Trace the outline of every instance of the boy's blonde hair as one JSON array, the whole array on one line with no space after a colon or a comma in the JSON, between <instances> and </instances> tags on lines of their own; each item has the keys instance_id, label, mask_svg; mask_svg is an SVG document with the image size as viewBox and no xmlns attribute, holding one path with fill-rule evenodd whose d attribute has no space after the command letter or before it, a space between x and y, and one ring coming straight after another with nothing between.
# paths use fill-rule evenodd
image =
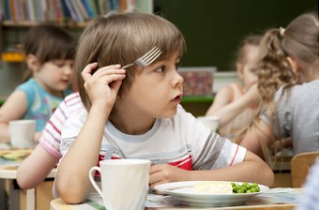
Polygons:
<instances>
[{"instance_id":1,"label":"boy's blonde hair","mask_svg":"<svg viewBox=\"0 0 320 210\"><path fill-rule=\"evenodd\" d=\"M84 81L80 74L87 64L94 62L98 62L98 68L114 64L119 64L122 66L133 62L155 46L161 49L162 53L157 60L163 60L178 52L181 56L185 49L185 42L182 34L173 24L161 17L156 15L143 13L128 13L124 14L116 13L112 13L104 17L99 17L92 20L81 35L78 46L75 63L75 67L77 74L77 87L84 105L88 110L91 106L89 98L83 86ZM134 76L139 71L137 66L133 66L127 69L126 77L123 81L118 94L122 94L132 84Z\"/></svg>"}]
</instances>

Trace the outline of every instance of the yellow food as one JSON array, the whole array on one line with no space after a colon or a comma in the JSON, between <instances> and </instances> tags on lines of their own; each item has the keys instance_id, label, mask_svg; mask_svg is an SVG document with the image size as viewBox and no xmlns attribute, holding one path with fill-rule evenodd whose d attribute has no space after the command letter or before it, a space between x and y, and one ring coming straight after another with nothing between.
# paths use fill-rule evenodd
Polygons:
<instances>
[{"instance_id":1,"label":"yellow food","mask_svg":"<svg viewBox=\"0 0 320 210\"><path fill-rule=\"evenodd\" d=\"M6 159L15 160L26 157L28 154L29 153L23 152L15 152L11 153L3 155L4 158Z\"/></svg>"},{"instance_id":2,"label":"yellow food","mask_svg":"<svg viewBox=\"0 0 320 210\"><path fill-rule=\"evenodd\" d=\"M196 183L194 186L195 193L196 192L200 193L217 194L232 194L233 192L232 186L231 186L230 182L216 182L212 181L214 182L204 182Z\"/></svg>"}]
</instances>

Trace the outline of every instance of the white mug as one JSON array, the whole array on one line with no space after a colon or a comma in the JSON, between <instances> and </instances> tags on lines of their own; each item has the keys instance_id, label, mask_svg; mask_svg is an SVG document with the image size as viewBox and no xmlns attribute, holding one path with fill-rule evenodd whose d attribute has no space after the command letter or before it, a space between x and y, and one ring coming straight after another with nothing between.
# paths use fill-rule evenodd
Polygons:
<instances>
[{"instance_id":1,"label":"white mug","mask_svg":"<svg viewBox=\"0 0 320 210\"><path fill-rule=\"evenodd\" d=\"M9 121L9 126L10 140L12 147L17 148L29 148L35 145L34 136L35 132L36 124L35 120L30 120L25 119L21 120L17 120Z\"/></svg>"},{"instance_id":2,"label":"white mug","mask_svg":"<svg viewBox=\"0 0 320 210\"><path fill-rule=\"evenodd\" d=\"M216 116L200 116L196 118L201 121L205 126L211 128L215 133L217 129L218 129L220 120L220 117Z\"/></svg>"},{"instance_id":3,"label":"white mug","mask_svg":"<svg viewBox=\"0 0 320 210\"><path fill-rule=\"evenodd\" d=\"M149 186L149 182L150 160L130 159L114 159L112 160L103 160L99 162L99 166L92 167L89 172L89 178L94 188L95 188L102 198L105 206L107 210L128 210L132 209L137 210L142 210L145 208L145 204L147 197ZM101 176L101 181L102 191L98 186L94 179L94 175L96 171L99 171Z\"/></svg>"}]
</instances>

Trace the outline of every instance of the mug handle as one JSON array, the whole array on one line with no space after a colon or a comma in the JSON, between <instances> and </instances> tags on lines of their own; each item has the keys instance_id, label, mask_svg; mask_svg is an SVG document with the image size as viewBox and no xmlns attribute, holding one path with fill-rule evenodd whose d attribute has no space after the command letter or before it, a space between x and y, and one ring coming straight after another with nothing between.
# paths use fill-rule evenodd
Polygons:
<instances>
[{"instance_id":1,"label":"mug handle","mask_svg":"<svg viewBox=\"0 0 320 210\"><path fill-rule=\"evenodd\" d=\"M91 182L91 183L95 189L96 189L99 194L100 194L101 198L103 198L103 194L101 190L97 184L93 177L94 177L96 171L100 171L99 172L101 175L101 171L99 167L97 166L95 166L91 168L89 172L89 178Z\"/></svg>"}]
</instances>

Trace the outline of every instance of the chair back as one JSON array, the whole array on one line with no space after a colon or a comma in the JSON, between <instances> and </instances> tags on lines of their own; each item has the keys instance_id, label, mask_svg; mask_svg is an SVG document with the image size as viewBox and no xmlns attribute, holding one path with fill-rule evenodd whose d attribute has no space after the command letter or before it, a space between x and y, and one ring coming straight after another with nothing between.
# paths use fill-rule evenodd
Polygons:
<instances>
[{"instance_id":1,"label":"chair back","mask_svg":"<svg viewBox=\"0 0 320 210\"><path fill-rule=\"evenodd\" d=\"M298 154L293 157L291 161L291 169L292 187L294 188L298 188L302 187L304 183L309 172L309 168L312 166L316 159L319 155L319 151L315 152L306 152Z\"/></svg>"}]
</instances>

